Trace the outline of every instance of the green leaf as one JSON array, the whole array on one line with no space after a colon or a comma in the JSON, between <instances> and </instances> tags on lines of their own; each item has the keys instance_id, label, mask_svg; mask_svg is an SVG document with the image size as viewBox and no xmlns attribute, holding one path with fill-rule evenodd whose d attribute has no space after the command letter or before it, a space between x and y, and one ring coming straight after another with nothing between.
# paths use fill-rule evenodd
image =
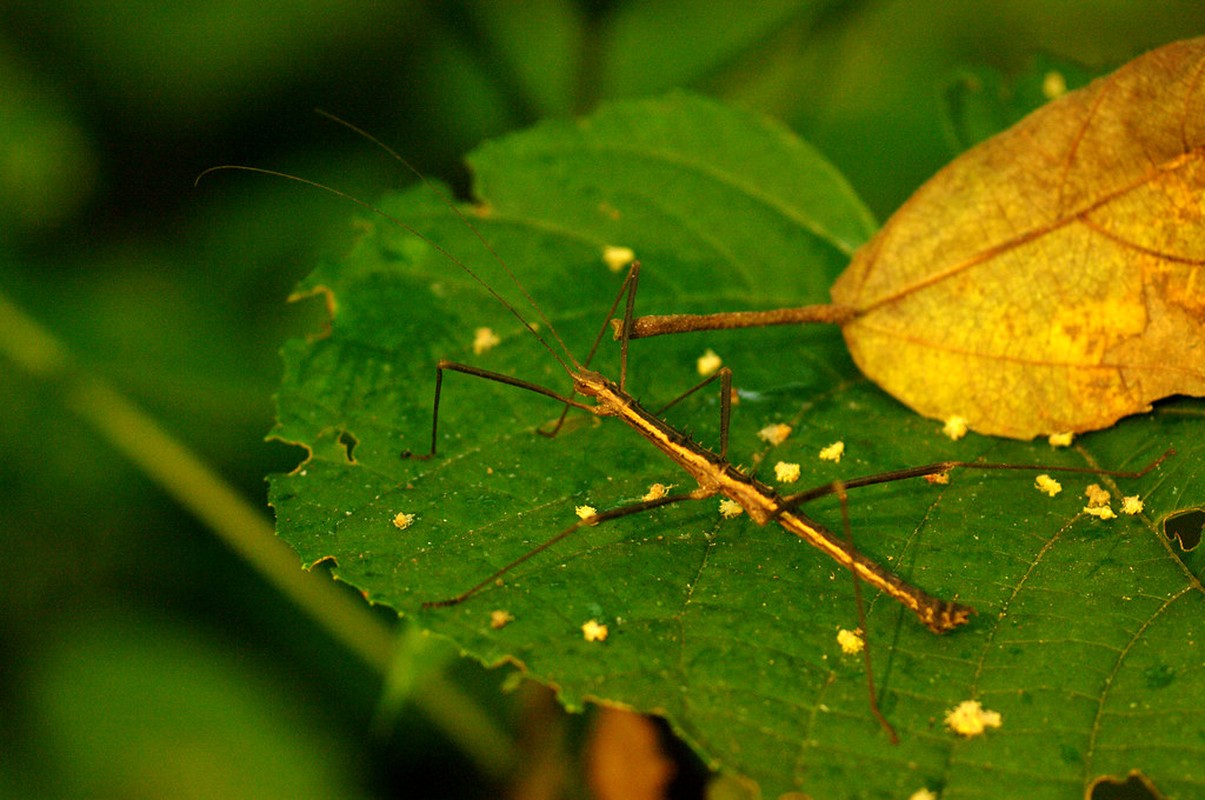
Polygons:
<instances>
[{"instance_id":1,"label":"green leaf","mask_svg":"<svg viewBox=\"0 0 1205 800\"><path fill-rule=\"evenodd\" d=\"M602 38L606 57L600 61L599 77L604 96L626 96L686 86L741 84L745 81L732 81L732 75L741 75L747 82L750 72L776 73L788 57L776 52L776 44L784 40L790 43L784 50L799 58L799 43L807 40L817 27L841 14L842 0L775 0L746 5L740 14L733 14L731 5L720 0L664 0L658 3L617 3L608 21L608 35Z\"/></svg>"},{"instance_id":2,"label":"green leaf","mask_svg":"<svg viewBox=\"0 0 1205 800\"><path fill-rule=\"evenodd\" d=\"M1032 473L962 471L943 487L917 480L857 489L850 496L852 530L860 550L934 594L973 604L980 613L966 629L938 638L882 596L867 599L868 630L882 706L903 740L893 747L869 713L862 660L841 654L835 633L858 625L850 576L779 527L720 518L715 500L675 506L581 530L461 606L424 610L421 603L457 595L573 522L577 504L609 509L637 501L655 481L689 491L691 481L623 424L575 412L555 439L533 433L562 410L547 397L449 372L443 381L438 458L404 462L399 451L428 449L436 359L450 358L568 391L571 382L556 361L484 288L429 243L454 255L531 319L538 319L475 232L505 260L575 354L583 358L620 284L602 260L606 245L631 247L644 264L637 306L640 312L717 311L825 301L830 282L874 225L846 184L812 149L772 122L678 93L663 99L611 105L585 121L543 124L474 153L475 205L461 207L474 232L426 187L381 202L384 211L422 234L424 242L380 216L362 220L364 234L347 258L320 266L300 290L327 293L332 311L330 335L287 345L276 437L306 445L313 455L293 473L271 478L279 531L308 565L333 558L338 576L487 664L514 661L574 710L593 700L660 714L713 766L752 776L769 796L794 788L819 796L905 797L925 786L949 797L1025 792L1029 798L1078 797L1092 776L1140 767L1168 792L1199 793L1205 779L1196 754L1205 731L1195 711L1205 699L1200 630L1200 555L1177 553L1158 531L1164 514L1204 500L1200 402L1172 403L1063 449L970 436L955 443L868 383L852 366L836 329L768 329L634 341L627 387L654 409L698 381L695 360L710 346L733 368L742 399L733 411L730 458L769 481L776 461L800 462L805 477L784 491L882 470L952 458L1136 469L1174 443L1181 453L1141 480L1062 476L1065 492L1051 499L1034 490ZM711 391L672 408L667 419L705 444L718 445L718 402ZM1091 481L1146 501L1146 512L1105 522L1081 514L1083 488ZM965 741L944 729L945 710L970 698L1003 715L1002 728ZM794 426L792 437L772 448L756 432L779 421ZM830 498L808 512L840 531L840 510ZM471 346L477 327L490 327L501 343L477 355ZM609 626L606 642L585 642L580 626L592 619ZM816 458L820 448L844 440L847 454L839 466ZM617 346L604 341L598 367L614 371ZM489 625L495 609L515 617L499 630ZM417 515L405 530L393 525L399 512Z\"/></svg>"},{"instance_id":3,"label":"green leaf","mask_svg":"<svg viewBox=\"0 0 1205 800\"><path fill-rule=\"evenodd\" d=\"M1009 128L1034 110L1067 92L1083 87L1096 78L1113 70L1105 68L1091 70L1067 60L1040 54L1023 73L1007 77L998 70L987 67L961 67L943 90L944 121L953 156Z\"/></svg>"}]
</instances>

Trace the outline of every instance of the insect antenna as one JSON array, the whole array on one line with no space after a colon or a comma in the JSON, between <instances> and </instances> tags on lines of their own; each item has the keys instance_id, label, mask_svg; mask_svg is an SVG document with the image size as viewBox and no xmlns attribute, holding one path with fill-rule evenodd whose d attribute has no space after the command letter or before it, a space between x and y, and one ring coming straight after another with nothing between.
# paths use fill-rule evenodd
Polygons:
<instances>
[{"instance_id":1,"label":"insect antenna","mask_svg":"<svg viewBox=\"0 0 1205 800\"><path fill-rule=\"evenodd\" d=\"M500 267L537 315L540 321L545 324L570 361L579 369L581 365L561 338L554 325L498 252L441 188L431 181L419 170L392 148L377 137L352 123L322 109L315 109L315 113L350 130L380 148L412 174L464 223ZM456 260L457 264L467 271L468 267ZM414 233L413 228L405 226L409 230Z\"/></svg>"},{"instance_id":2,"label":"insect antenna","mask_svg":"<svg viewBox=\"0 0 1205 800\"><path fill-rule=\"evenodd\" d=\"M518 309L471 269L464 262L435 240L386 211L353 195L322 183L289 173L265 168L243 165L228 164L210 167L201 172L194 181L194 187L209 174L220 171L242 171L266 175L292 181L313 187L353 203L394 224L426 243L466 273L514 316L523 326L568 373L574 370L569 365ZM551 324L504 262L499 259L505 270L535 309L571 362L577 367L577 362ZM470 224L469 226L480 240L481 234ZM463 219L459 211L451 206Z\"/></svg>"}]
</instances>

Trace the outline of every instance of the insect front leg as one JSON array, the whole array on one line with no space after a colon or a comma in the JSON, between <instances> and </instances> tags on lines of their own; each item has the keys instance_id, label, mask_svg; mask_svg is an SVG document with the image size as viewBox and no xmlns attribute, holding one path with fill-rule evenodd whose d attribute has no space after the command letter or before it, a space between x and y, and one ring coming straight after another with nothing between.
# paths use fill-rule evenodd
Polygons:
<instances>
[{"instance_id":1,"label":"insect front leg","mask_svg":"<svg viewBox=\"0 0 1205 800\"><path fill-rule=\"evenodd\" d=\"M625 388L628 358L628 337L625 332L630 330L633 318L635 297L641 265L639 261L634 261L630 264L628 272L613 302L604 319L604 323L595 338L585 360L581 363L580 367L589 367L604 337L609 323L616 329L615 338L621 341L620 366L620 377L619 384L621 389ZM570 406L566 405L556 422L548 430L538 429L539 434L552 438L557 435L563 424ZM627 299L623 321L611 319L625 295Z\"/></svg>"}]
</instances>

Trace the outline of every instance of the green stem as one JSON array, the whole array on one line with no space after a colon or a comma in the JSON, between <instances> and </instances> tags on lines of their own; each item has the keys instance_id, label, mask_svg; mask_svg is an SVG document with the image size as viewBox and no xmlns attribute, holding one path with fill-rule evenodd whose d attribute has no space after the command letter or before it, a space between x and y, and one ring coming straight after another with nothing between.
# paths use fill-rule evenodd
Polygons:
<instances>
[{"instance_id":1,"label":"green stem","mask_svg":"<svg viewBox=\"0 0 1205 800\"><path fill-rule=\"evenodd\" d=\"M249 563L278 590L326 628L336 638L382 675L389 667L393 645L391 632L337 586L299 568L297 557L275 535L261 511L251 505L195 455L126 397L102 380L87 373L49 332L0 295L0 350L37 378L58 387L63 405L98 431L107 441L214 532L230 548Z\"/></svg>"},{"instance_id":2,"label":"green stem","mask_svg":"<svg viewBox=\"0 0 1205 800\"><path fill-rule=\"evenodd\" d=\"M259 508L253 506L198 457L116 389L78 365L64 346L51 334L0 293L0 351L32 376L58 388L63 405L99 432L113 446L205 525L270 583L379 674L388 675L396 644L391 630L359 602L330 581L300 568L297 556L279 539ZM477 732L468 740L463 740L464 707L471 704L452 683L438 681L432 694L419 687L412 699L433 721L451 735L491 775L513 761L513 745L503 731Z\"/></svg>"}]
</instances>

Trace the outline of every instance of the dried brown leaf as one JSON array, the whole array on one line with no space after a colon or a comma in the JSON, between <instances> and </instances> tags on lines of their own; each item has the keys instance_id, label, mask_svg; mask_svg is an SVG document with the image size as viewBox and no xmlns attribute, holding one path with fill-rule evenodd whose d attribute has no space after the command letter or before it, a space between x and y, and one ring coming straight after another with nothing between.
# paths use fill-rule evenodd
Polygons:
<instances>
[{"instance_id":1,"label":"dried brown leaf","mask_svg":"<svg viewBox=\"0 0 1205 800\"><path fill-rule=\"evenodd\" d=\"M1149 409L1152 401L1174 394L1205 395L1205 162L1205 38L1172 44L1138 58L1115 72L1038 110L1012 128L962 155L925 184L860 252L831 289L834 302L860 312L842 330L861 371L918 412L940 420L958 414L977 432L1019 438L1108 427L1121 417Z\"/></svg>"}]
</instances>

